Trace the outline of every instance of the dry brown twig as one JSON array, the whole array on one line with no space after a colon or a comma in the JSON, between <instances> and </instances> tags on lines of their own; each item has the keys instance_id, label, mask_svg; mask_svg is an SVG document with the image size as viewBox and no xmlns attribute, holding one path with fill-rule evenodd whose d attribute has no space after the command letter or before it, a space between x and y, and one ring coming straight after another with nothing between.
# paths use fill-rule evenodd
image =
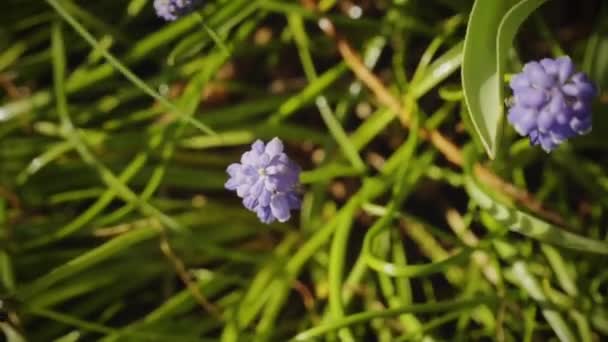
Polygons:
<instances>
[{"instance_id":1,"label":"dry brown twig","mask_svg":"<svg viewBox=\"0 0 608 342\"><path fill-rule=\"evenodd\" d=\"M320 27L326 35L334 39L337 49L345 62L358 79L364 83L374 94L379 102L395 113L404 127L409 128L411 124L409 111L401 103L386 87L371 70L365 66L359 54L352 48L347 40L337 32L332 22L327 18L322 18L319 22ZM477 163L474 167L475 174L481 181L511 198L544 219L563 225L565 221L560 215L547 209L527 191L519 188L498 176L482 164ZM464 161L462 149L436 130L421 129L420 136L431 143L448 161L462 168Z\"/></svg>"},{"instance_id":2,"label":"dry brown twig","mask_svg":"<svg viewBox=\"0 0 608 342\"><path fill-rule=\"evenodd\" d=\"M297 292L298 292L302 299L303 304L306 309L309 313L313 321L317 323L321 320L315 310L315 298L311 290L302 282L296 279L292 284L292 288Z\"/></svg>"},{"instance_id":3,"label":"dry brown twig","mask_svg":"<svg viewBox=\"0 0 608 342\"><path fill-rule=\"evenodd\" d=\"M194 282L193 282L190 274L186 268L184 263L174 252L169 242L165 232L161 228L160 241L160 248L163 253L171 262L178 276L190 292L199 305L203 308L203 310L220 320L222 316L218 308L208 301L206 297L201 292L198 285Z\"/></svg>"},{"instance_id":4,"label":"dry brown twig","mask_svg":"<svg viewBox=\"0 0 608 342\"><path fill-rule=\"evenodd\" d=\"M176 273L182 282L190 292L192 296L203 309L206 312L214 316L221 321L221 314L217 307L210 303L200 290L198 285L192 280L192 276L179 256L174 251L170 244L167 234L162 224L155 218L145 218L136 221L111 227L99 228L94 231L94 236L106 238L124 234L135 229L140 229L144 227L152 227L159 230L160 242L160 249L165 256L171 263Z\"/></svg>"},{"instance_id":5,"label":"dry brown twig","mask_svg":"<svg viewBox=\"0 0 608 342\"><path fill-rule=\"evenodd\" d=\"M5 239L7 240L11 240L13 235L13 225L19 218L21 216L22 210L21 202L19 198L15 193L8 189L0 185L0 198L4 198L13 209L14 211L14 215L10 215L7 224L6 234Z\"/></svg>"}]
</instances>

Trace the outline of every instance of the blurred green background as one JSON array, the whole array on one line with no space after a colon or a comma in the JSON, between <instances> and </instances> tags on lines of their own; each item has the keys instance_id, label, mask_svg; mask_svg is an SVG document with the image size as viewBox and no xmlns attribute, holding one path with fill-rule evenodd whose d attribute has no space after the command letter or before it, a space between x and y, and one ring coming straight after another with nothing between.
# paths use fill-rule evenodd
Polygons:
<instances>
[{"instance_id":1,"label":"blurred green background","mask_svg":"<svg viewBox=\"0 0 608 342\"><path fill-rule=\"evenodd\" d=\"M605 94L596 101L593 132L560 147L549 156L507 127L496 160L488 161L468 118L460 80L463 44L473 0L209 0L195 13L168 24L155 16L151 0L3 0L0 14L0 334L7 341L281 341L293 340L364 341L602 341L608 339L608 186ZM531 59L568 54L604 91L608 82L608 4L604 1L549 0L522 25L508 58L509 74ZM223 188L226 166L236 161L255 139L269 140L277 135L285 142L287 153L302 166L302 208L285 224L263 225L243 207L237 197ZM224 49L212 41L205 25L222 38Z\"/></svg>"}]
</instances>

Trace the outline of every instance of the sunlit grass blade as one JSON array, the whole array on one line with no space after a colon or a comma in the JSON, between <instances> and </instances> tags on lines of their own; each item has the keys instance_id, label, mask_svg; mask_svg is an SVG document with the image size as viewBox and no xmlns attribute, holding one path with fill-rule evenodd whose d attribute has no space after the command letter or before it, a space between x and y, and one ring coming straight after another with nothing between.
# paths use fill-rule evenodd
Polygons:
<instances>
[{"instance_id":1,"label":"sunlit grass blade","mask_svg":"<svg viewBox=\"0 0 608 342\"><path fill-rule=\"evenodd\" d=\"M216 134L213 130L194 118L184 115L180 109L176 105L172 103L153 89L131 71L108 51L105 47L99 45L96 39L81 25L55 0L46 0L89 44L103 55L107 59L109 63L125 76L131 82L142 90L142 91L158 101L169 110L176 113L181 118L204 132L211 134Z\"/></svg>"},{"instance_id":2,"label":"sunlit grass blade","mask_svg":"<svg viewBox=\"0 0 608 342\"><path fill-rule=\"evenodd\" d=\"M538 302L541 307L551 305L547 302L547 298L543 293L541 288L534 276L530 272L526 264L522 261L518 261L513 264L512 270L520 285L532 298ZM555 310L547 307L548 308L542 308L541 310L545 318L561 341L566 342L577 341L561 314Z\"/></svg>"},{"instance_id":3,"label":"sunlit grass blade","mask_svg":"<svg viewBox=\"0 0 608 342\"><path fill-rule=\"evenodd\" d=\"M494 298L480 298L473 300L458 300L442 302L422 304L414 304L398 308L375 312L371 311L350 315L344 318L325 325L321 325L300 333L295 336L291 341L306 341L343 327L348 326L378 318L382 318L396 316L405 313L425 313L438 311L442 312L458 310L486 304L493 304Z\"/></svg>"}]
</instances>

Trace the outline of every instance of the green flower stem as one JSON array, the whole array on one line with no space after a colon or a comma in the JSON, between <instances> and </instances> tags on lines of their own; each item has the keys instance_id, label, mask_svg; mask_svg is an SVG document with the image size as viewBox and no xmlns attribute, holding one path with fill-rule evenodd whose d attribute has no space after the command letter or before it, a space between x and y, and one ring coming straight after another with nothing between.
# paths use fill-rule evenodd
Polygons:
<instances>
[{"instance_id":1,"label":"green flower stem","mask_svg":"<svg viewBox=\"0 0 608 342\"><path fill-rule=\"evenodd\" d=\"M291 341L308 341L317 337L344 327L366 322L378 318L384 318L397 316L406 313L419 313L442 312L469 309L481 305L493 305L496 301L496 297L483 297L472 300L457 300L431 303L406 305L404 307L379 311L369 311L351 315L339 320L334 321L328 324L320 325L300 333L291 339Z\"/></svg>"},{"instance_id":2,"label":"green flower stem","mask_svg":"<svg viewBox=\"0 0 608 342\"><path fill-rule=\"evenodd\" d=\"M52 6L62 18L72 26L75 31L83 37L90 45L104 56L110 64L126 77L130 81L144 92L156 100L169 110L173 112L181 118L195 127L208 134L216 134L213 130L206 125L195 119L186 115L174 104L158 93L132 72L104 47L100 45L97 41L82 25L75 20L57 0L46 0L48 4Z\"/></svg>"}]
</instances>

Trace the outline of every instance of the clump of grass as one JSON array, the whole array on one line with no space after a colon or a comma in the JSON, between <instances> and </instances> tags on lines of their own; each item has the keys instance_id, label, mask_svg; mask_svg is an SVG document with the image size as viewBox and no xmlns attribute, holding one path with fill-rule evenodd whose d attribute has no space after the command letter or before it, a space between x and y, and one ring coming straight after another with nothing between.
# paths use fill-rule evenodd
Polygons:
<instances>
[{"instance_id":1,"label":"clump of grass","mask_svg":"<svg viewBox=\"0 0 608 342\"><path fill-rule=\"evenodd\" d=\"M166 341L405 340L525 340L600 341L608 336L606 199L608 194L602 100L596 102L593 133L565 144L548 156L507 129L496 159L488 162L466 110L459 74L470 1L206 1L199 11L168 24L155 17L151 1L8 0L0 17L0 327L7 341L158 340ZM569 52L600 87L605 83L606 6L598 0L579 5L556 0L542 7L522 29L507 62L514 73L526 58ZM269 140L275 136L284 141L289 155L301 165L302 208L289 222L264 225L224 188L225 170L256 139Z\"/></svg>"}]
</instances>

